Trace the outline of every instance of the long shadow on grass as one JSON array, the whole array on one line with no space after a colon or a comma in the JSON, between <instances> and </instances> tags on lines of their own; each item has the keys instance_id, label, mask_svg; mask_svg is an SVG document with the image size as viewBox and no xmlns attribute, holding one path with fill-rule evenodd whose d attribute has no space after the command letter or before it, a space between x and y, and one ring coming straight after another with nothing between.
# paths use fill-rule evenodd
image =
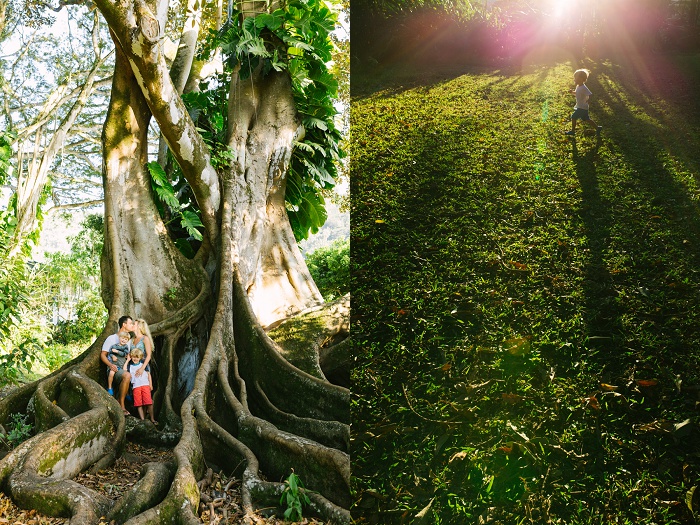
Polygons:
<instances>
[{"instance_id":1,"label":"long shadow on grass","mask_svg":"<svg viewBox=\"0 0 700 525\"><path fill-rule=\"evenodd\" d=\"M669 163L674 159L698 180L700 172L700 151L695 140L687 136L686 130L693 130L692 121L700 115L700 108L696 101L678 108L677 91L663 90L653 87L646 91L641 81L623 87L627 100L634 100L646 114L652 117L660 126L633 113L628 105L620 100L619 93L599 87L600 96L614 111L616 123L611 124L610 149L622 155L636 175L628 190L637 192L646 199L641 201L637 228L630 230L622 243L636 252L637 260L627 280L627 286L637 285L648 299L638 302L641 311L637 312L641 322L646 320L650 334L661 346L654 348L641 348L639 357L673 367L674 374L687 371L687 364L698 361L692 350L700 338L696 329L687 326L680 330L673 326L676 321L681 322L700 306L697 295L691 292L699 282L695 271L700 265L700 210L696 201L692 199L687 188L676 179ZM613 76L619 74L618 68L602 66L602 70ZM666 111L658 109L653 96L669 107ZM678 76L674 82L683 82ZM643 344L633 340L632 344Z\"/></svg>"},{"instance_id":2,"label":"long shadow on grass","mask_svg":"<svg viewBox=\"0 0 700 525\"><path fill-rule=\"evenodd\" d=\"M621 334L620 319L621 313L614 304L614 293L612 277L605 261L605 254L607 250L610 236L610 228L613 219L608 205L601 195L598 177L598 152L600 141L593 147L587 146L586 150L579 150L577 142L572 140L572 155L582 194L582 203L581 218L584 224L589 252L589 259L585 272L584 284L586 307L585 311L586 333L589 346L608 348L615 345ZM610 355L606 351L602 355Z\"/></svg>"},{"instance_id":3,"label":"long shadow on grass","mask_svg":"<svg viewBox=\"0 0 700 525\"><path fill-rule=\"evenodd\" d=\"M594 79L590 84L596 98L613 110L614 120L598 119L604 127L604 143L610 154L607 165L598 158L598 148L578 151L574 143L572 155L582 191L582 218L588 239L590 253L585 282L587 336L589 345L604 349L597 358L600 365L614 364L620 377L635 370L626 369L637 359L671 367L673 375L687 371L687 364L698 360L692 353L700 338L695 329L674 327L673 322L699 307L696 295L689 293L698 283L697 269L700 263L700 209L669 167L670 159L675 159L698 179L700 171L699 149L695 140L689 140L688 133L700 112L696 100L680 109L673 97L684 92L678 85L681 80L676 71L673 88L662 89L650 79L608 64L598 64L593 67L613 79L626 78L625 84L611 88ZM625 268L611 275L609 259L612 251L627 252L630 260ZM614 157L618 157L628 166L626 180L615 180ZM624 316L632 317L639 328L638 333L631 335L619 320ZM629 108L631 101L661 125L640 117ZM667 103L668 110L659 109L658 103ZM631 200L637 208L628 209ZM660 68L649 64L657 72Z\"/></svg>"},{"instance_id":4,"label":"long shadow on grass","mask_svg":"<svg viewBox=\"0 0 700 525\"><path fill-rule=\"evenodd\" d=\"M372 96L381 91L381 97L392 97L416 88L430 88L453 80L464 75L487 75L494 78L490 86L495 87L506 82L515 83L523 71L516 65L504 67L468 65L428 66L422 65L418 66L408 63L403 63L392 66L387 66L371 71L364 71L353 76L351 83L352 100L358 101Z\"/></svg>"},{"instance_id":5,"label":"long shadow on grass","mask_svg":"<svg viewBox=\"0 0 700 525\"><path fill-rule=\"evenodd\" d=\"M624 408L618 406L617 416L607 406L599 416L608 431L634 446L622 455L612 441L605 445L605 463L598 462L594 471L604 472L607 479L622 478L616 468L623 467L634 479L653 474L666 487L654 496L665 499L681 498L684 469L699 469L697 439L633 431L634 425L651 424L666 420L678 422L695 415L692 398L676 389L674 381L677 376L690 383L697 383L699 333L696 313L700 304L696 291L700 284L697 269L700 265L700 212L688 189L678 178L678 163L697 179L700 168L697 142L688 141L688 130L693 130L692 120L700 114L696 101L679 110L677 96L683 89L670 92L645 87L639 77L611 66L600 65L596 68L613 79L626 78L626 83L610 87L593 81L591 87L596 97L613 110L614 120L598 120L604 127L603 149L572 148L572 156L582 192L582 219L588 240L589 255L584 286L588 342L586 356L593 369L600 369L600 381L626 385L625 395L638 404ZM627 255L626 262L613 273L611 259L616 254ZM653 390L640 387L640 379L659 383ZM688 519L687 513L680 504L677 509L679 519ZM630 508L641 504L630 501Z\"/></svg>"},{"instance_id":6,"label":"long shadow on grass","mask_svg":"<svg viewBox=\"0 0 700 525\"><path fill-rule=\"evenodd\" d=\"M361 100L381 91L383 96L391 97L416 88L427 88L449 81L466 74L485 74L493 76L506 75L508 73L502 73L501 69L493 67L447 66L428 68L421 66L419 70L414 64L399 64L394 66L379 68L373 71L366 71L354 76L351 82L351 91L353 100ZM416 74L417 70L423 71L421 75Z\"/></svg>"}]
</instances>

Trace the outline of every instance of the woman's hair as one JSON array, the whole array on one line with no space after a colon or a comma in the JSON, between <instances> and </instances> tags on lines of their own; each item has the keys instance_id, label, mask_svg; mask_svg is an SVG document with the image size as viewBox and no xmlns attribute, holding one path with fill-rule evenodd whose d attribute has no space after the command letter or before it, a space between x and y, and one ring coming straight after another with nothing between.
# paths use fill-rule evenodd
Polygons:
<instances>
[{"instance_id":1,"label":"woman's hair","mask_svg":"<svg viewBox=\"0 0 700 525\"><path fill-rule=\"evenodd\" d=\"M144 353L143 352L140 348L136 347L131 350L130 354L134 359L139 360L143 358L144 357Z\"/></svg>"},{"instance_id":2,"label":"woman's hair","mask_svg":"<svg viewBox=\"0 0 700 525\"><path fill-rule=\"evenodd\" d=\"M590 74L590 70L586 69L577 69L574 74L574 79L578 82L580 78L582 83L586 82Z\"/></svg>"},{"instance_id":3,"label":"woman's hair","mask_svg":"<svg viewBox=\"0 0 700 525\"><path fill-rule=\"evenodd\" d=\"M138 326L141 333L147 336L150 340L153 345L153 340L149 327L147 323L144 319L139 318L134 321Z\"/></svg>"},{"instance_id":4,"label":"woman's hair","mask_svg":"<svg viewBox=\"0 0 700 525\"><path fill-rule=\"evenodd\" d=\"M152 335L151 334L150 329L147 323L144 319L139 318L134 321L138 327L141 333L148 337L151 343L151 357L150 362L153 366L156 364L154 352L155 351L155 347Z\"/></svg>"}]
</instances>

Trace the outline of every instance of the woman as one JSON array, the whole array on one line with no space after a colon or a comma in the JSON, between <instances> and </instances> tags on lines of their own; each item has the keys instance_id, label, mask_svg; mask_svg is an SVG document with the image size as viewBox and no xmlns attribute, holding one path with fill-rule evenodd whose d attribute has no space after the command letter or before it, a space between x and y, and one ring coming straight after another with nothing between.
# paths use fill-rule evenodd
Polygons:
<instances>
[{"instance_id":1,"label":"woman","mask_svg":"<svg viewBox=\"0 0 700 525\"><path fill-rule=\"evenodd\" d=\"M147 323L144 319L136 319L134 322L134 333L135 335L132 343L135 348L139 348L144 352L145 358L142 365L135 373L136 377L140 377L145 371L148 373L149 385L152 392L153 388L152 377L151 377L149 364L151 360L153 346L151 333Z\"/></svg>"}]
</instances>

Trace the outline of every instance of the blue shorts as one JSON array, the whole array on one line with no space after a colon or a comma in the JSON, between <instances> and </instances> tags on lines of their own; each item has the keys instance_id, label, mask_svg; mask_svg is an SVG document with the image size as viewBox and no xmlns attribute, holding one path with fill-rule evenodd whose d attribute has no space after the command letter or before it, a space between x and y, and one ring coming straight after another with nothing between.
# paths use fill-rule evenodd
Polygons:
<instances>
[{"instance_id":1,"label":"blue shorts","mask_svg":"<svg viewBox=\"0 0 700 525\"><path fill-rule=\"evenodd\" d=\"M581 120L585 121L590 120L589 114L589 110L587 109L576 108L574 112L571 116L571 120Z\"/></svg>"}]
</instances>

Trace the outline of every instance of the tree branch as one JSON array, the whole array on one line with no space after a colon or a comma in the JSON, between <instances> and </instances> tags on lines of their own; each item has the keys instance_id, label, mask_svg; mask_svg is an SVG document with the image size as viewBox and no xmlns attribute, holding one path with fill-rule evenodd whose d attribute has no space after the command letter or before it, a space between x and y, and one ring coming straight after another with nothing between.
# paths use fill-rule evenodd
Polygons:
<instances>
[{"instance_id":1,"label":"tree branch","mask_svg":"<svg viewBox=\"0 0 700 525\"><path fill-rule=\"evenodd\" d=\"M221 199L221 190L218 176L211 163L209 150L195 126L169 75L162 46L153 44L148 40L153 38L153 24L147 23L149 38L143 36L142 31L134 32L135 28L128 25L123 16L108 0L97 0L96 4L104 15L112 31L128 58L149 107L158 124L186 179L192 188L202 213L202 219L211 242L219 237L219 227L216 219ZM133 13L137 26L145 23L140 17L144 16L151 17L152 14L143 15L144 10L140 8Z\"/></svg>"},{"instance_id":2,"label":"tree branch","mask_svg":"<svg viewBox=\"0 0 700 525\"><path fill-rule=\"evenodd\" d=\"M64 210L73 209L88 208L103 204L105 199L97 199L99 200L94 200L75 203L55 205L48 209L47 212L48 214L53 215L58 212Z\"/></svg>"}]
</instances>

